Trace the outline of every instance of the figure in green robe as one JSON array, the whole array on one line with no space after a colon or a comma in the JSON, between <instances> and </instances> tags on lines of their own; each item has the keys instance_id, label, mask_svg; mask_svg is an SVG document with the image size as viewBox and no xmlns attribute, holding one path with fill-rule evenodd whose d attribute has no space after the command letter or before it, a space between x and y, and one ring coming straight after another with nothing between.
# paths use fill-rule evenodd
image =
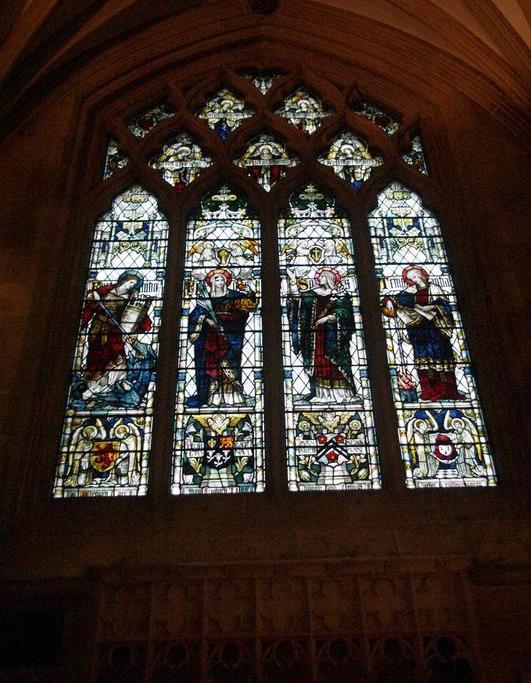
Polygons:
<instances>
[{"instance_id":1,"label":"figure in green robe","mask_svg":"<svg viewBox=\"0 0 531 683\"><path fill-rule=\"evenodd\" d=\"M295 276L289 272L289 285L288 312L291 336L294 352L302 357L304 370L308 376L310 392L305 398L306 401L339 404L348 402L354 398L356 392L351 366L350 342L354 331L354 319L351 299L348 293L341 286L341 276L338 271L330 267L326 267L319 270L315 276L315 286L307 291L300 291Z\"/></svg>"}]
</instances>

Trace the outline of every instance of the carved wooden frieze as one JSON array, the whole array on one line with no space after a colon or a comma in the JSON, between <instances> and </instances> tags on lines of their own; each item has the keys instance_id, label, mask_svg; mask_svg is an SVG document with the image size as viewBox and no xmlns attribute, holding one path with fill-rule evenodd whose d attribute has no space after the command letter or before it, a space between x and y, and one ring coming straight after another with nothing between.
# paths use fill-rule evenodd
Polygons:
<instances>
[{"instance_id":1,"label":"carved wooden frieze","mask_svg":"<svg viewBox=\"0 0 531 683\"><path fill-rule=\"evenodd\" d=\"M402 682L415 681L431 672L463 675L462 681L471 681L474 636L467 592L467 579L462 567L439 566L433 560L424 563L329 561L325 562L292 562L184 567L120 567L93 573L100 597L95 640L96 679L102 683L128 675L135 681L191 680L196 681L249 680L258 681L295 680L314 681L333 680L355 681L378 680L389 672L400 672Z\"/></svg>"}]
</instances>

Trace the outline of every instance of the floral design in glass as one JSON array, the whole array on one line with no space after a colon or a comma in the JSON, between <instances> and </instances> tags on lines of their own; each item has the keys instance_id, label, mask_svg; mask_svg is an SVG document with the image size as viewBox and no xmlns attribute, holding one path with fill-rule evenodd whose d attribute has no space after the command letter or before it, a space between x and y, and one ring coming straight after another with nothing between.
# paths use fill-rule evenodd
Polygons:
<instances>
[{"instance_id":1,"label":"floral design in glass","mask_svg":"<svg viewBox=\"0 0 531 683\"><path fill-rule=\"evenodd\" d=\"M143 138L155 127L163 121L175 115L175 111L169 104L162 104L143 112L130 119L127 123L128 128L133 135L138 138Z\"/></svg>"},{"instance_id":2,"label":"floral design in glass","mask_svg":"<svg viewBox=\"0 0 531 683\"><path fill-rule=\"evenodd\" d=\"M402 156L403 161L414 168L421 173L428 175L428 170L425 156L420 136L416 135L411 139L411 149Z\"/></svg>"},{"instance_id":3,"label":"floral design in glass","mask_svg":"<svg viewBox=\"0 0 531 683\"><path fill-rule=\"evenodd\" d=\"M244 101L226 88L223 88L207 100L203 108L196 113L198 117L205 120L209 126L219 135L222 140L225 140L231 132L237 128L248 118L254 114L254 110L246 106Z\"/></svg>"},{"instance_id":4,"label":"floral design in glass","mask_svg":"<svg viewBox=\"0 0 531 683\"><path fill-rule=\"evenodd\" d=\"M258 182L268 192L281 178L285 177L287 168L295 166L298 162L298 158L290 156L285 146L271 135L265 134L261 134L251 142L241 157L235 161L237 165L247 170L248 174Z\"/></svg>"},{"instance_id":5,"label":"floral design in glass","mask_svg":"<svg viewBox=\"0 0 531 683\"><path fill-rule=\"evenodd\" d=\"M290 196L289 205L279 222L279 253L281 281L282 331L289 486L293 491L367 489L381 487L371 397L360 308L354 252L349 221L328 192L309 185Z\"/></svg>"},{"instance_id":6,"label":"floral design in glass","mask_svg":"<svg viewBox=\"0 0 531 683\"><path fill-rule=\"evenodd\" d=\"M117 143L112 138L109 141L106 157L104 172L104 180L111 176L117 171L125 167L129 161L129 157L119 151Z\"/></svg>"},{"instance_id":7,"label":"floral design in glass","mask_svg":"<svg viewBox=\"0 0 531 683\"><path fill-rule=\"evenodd\" d=\"M273 85L276 80L282 76L276 73L243 73L242 75L246 78L251 81L255 88L256 88L264 95L266 95Z\"/></svg>"},{"instance_id":8,"label":"floral design in glass","mask_svg":"<svg viewBox=\"0 0 531 683\"><path fill-rule=\"evenodd\" d=\"M167 247L168 225L158 208L156 199L139 186L134 186L114 199L111 211L98 220L95 230L62 436L59 461L54 489L54 497L126 496L145 495L148 481L148 458L151 444L153 399Z\"/></svg>"},{"instance_id":9,"label":"floral design in glass","mask_svg":"<svg viewBox=\"0 0 531 683\"><path fill-rule=\"evenodd\" d=\"M379 108L360 99L355 101L352 108L355 114L364 118L370 121L386 132L388 135L392 135L398 130L400 123L394 116L380 108Z\"/></svg>"},{"instance_id":10,"label":"floral design in glass","mask_svg":"<svg viewBox=\"0 0 531 683\"><path fill-rule=\"evenodd\" d=\"M423 204L420 196L398 182L392 182L378 197L378 206L368 217L381 295L381 309L387 341L387 351L392 387L399 425L399 439L408 488L438 487L493 486L496 480L492 459L486 437L483 418L462 323L457 307L457 301L441 232L437 219Z\"/></svg>"},{"instance_id":11,"label":"floral design in glass","mask_svg":"<svg viewBox=\"0 0 531 683\"><path fill-rule=\"evenodd\" d=\"M178 360L175 445L172 488L174 494L258 492L264 489L263 444L263 395L262 368L263 364L260 301L261 275L261 246L260 223L247 205L246 199L224 185L204 198L200 210L188 222Z\"/></svg>"},{"instance_id":12,"label":"floral design in glass","mask_svg":"<svg viewBox=\"0 0 531 683\"><path fill-rule=\"evenodd\" d=\"M288 120L290 124L294 125L308 135L312 134L321 126L323 119L329 116L332 112L325 108L323 101L311 94L306 88L301 86L285 100L282 107L275 111L276 114Z\"/></svg>"},{"instance_id":13,"label":"floral design in glass","mask_svg":"<svg viewBox=\"0 0 531 683\"><path fill-rule=\"evenodd\" d=\"M166 182L173 185L179 193L200 175L204 169L212 165L212 160L192 138L187 133L182 133L164 145L159 154L150 160L150 166L159 171Z\"/></svg>"},{"instance_id":14,"label":"floral design in glass","mask_svg":"<svg viewBox=\"0 0 531 683\"><path fill-rule=\"evenodd\" d=\"M343 132L333 140L331 145L326 154L319 158L320 163L331 168L340 177L357 190L369 177L373 169L383 163L382 157L374 155L369 149L367 143L352 133L348 132Z\"/></svg>"}]
</instances>

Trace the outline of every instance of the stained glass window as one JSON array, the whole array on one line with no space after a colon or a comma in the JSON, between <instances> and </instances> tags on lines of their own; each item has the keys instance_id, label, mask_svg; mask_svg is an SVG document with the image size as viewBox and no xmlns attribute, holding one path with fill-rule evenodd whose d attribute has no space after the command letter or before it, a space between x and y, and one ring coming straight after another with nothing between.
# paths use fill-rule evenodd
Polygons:
<instances>
[{"instance_id":1,"label":"stained glass window","mask_svg":"<svg viewBox=\"0 0 531 683\"><path fill-rule=\"evenodd\" d=\"M150 160L150 166L160 171L165 181L174 186L180 192L198 177L204 169L212 165L212 160L192 138L186 133L181 133L163 146L162 150Z\"/></svg>"},{"instance_id":2,"label":"stained glass window","mask_svg":"<svg viewBox=\"0 0 531 683\"><path fill-rule=\"evenodd\" d=\"M359 99L353 103L352 107L355 114L364 118L370 121L386 132L389 136L397 131L399 127L399 121L392 115L381 108L373 105L363 100Z\"/></svg>"},{"instance_id":3,"label":"stained glass window","mask_svg":"<svg viewBox=\"0 0 531 683\"><path fill-rule=\"evenodd\" d=\"M135 116L128 121L127 125L131 133L138 138L144 138L153 128L166 119L170 118L175 115L175 111L169 104L162 104L143 112Z\"/></svg>"},{"instance_id":4,"label":"stained glass window","mask_svg":"<svg viewBox=\"0 0 531 683\"><path fill-rule=\"evenodd\" d=\"M421 136L415 135L411 140L411 149L402 156L403 161L414 168L418 171L424 174L428 174L428 170L424 152L420 137Z\"/></svg>"},{"instance_id":5,"label":"stained glass window","mask_svg":"<svg viewBox=\"0 0 531 683\"><path fill-rule=\"evenodd\" d=\"M246 106L245 102L229 90L225 87L208 99L203 108L195 114L200 118L204 119L211 128L216 131L222 140L225 140L231 132L240 126L246 119L251 117L254 113L253 109Z\"/></svg>"},{"instance_id":6,"label":"stained glass window","mask_svg":"<svg viewBox=\"0 0 531 683\"><path fill-rule=\"evenodd\" d=\"M381 485L370 383L368 375L354 241L349 219L330 191L308 183L290 196L287 209L281 205L285 182L308 169L337 182L330 170L350 187L353 211L359 211L357 190L383 178L384 152L426 175L429 171L418 125L399 131L403 115L375 104L358 91L336 90L333 109L324 99L320 87L308 88L302 81L269 111L266 97L283 79L282 70L243 68L232 75L251 99L261 100L258 115L269 123L262 131L255 129L235 151L228 136L257 113L239 93L221 85L195 106L196 125L190 124L189 115L163 102L126 119L127 155L114 137L109 139L103 176L106 180L134 161L138 177L153 177L153 168L176 192L167 209L176 228L175 244L186 243L182 271L173 259L171 282L182 282L176 366L176 394L171 483L172 494L262 492L265 485L264 436L264 384L282 381L270 369L263 379L261 220L278 214L279 275L271 272L266 297L270 324L280 315L288 479L290 491L378 489ZM115 198L110 211L96 222L53 493L55 497L132 496L146 495L153 424L153 401L169 227L154 197L136 184ZM399 423L399 441L408 488L496 485L496 477L439 224L416 193L394 181L380 193L369 223L379 285L393 396ZM267 216L254 214L241 192L230 185L246 181L239 167L269 194ZM332 114L352 128L363 128L362 136L347 129L335 131L324 147L315 133ZM202 198L185 226L177 227L188 194L179 194L192 183ZM215 169L224 175L217 190L206 191ZM143 139L154 130L158 138L145 156ZM280 309L274 312L275 282L280 286ZM155 128L173 117L164 136ZM217 143L200 120L219 135ZM167 93L179 86L168 81Z\"/></svg>"},{"instance_id":7,"label":"stained glass window","mask_svg":"<svg viewBox=\"0 0 531 683\"><path fill-rule=\"evenodd\" d=\"M331 168L340 177L357 190L369 177L374 167L383 164L383 159L370 151L367 143L349 131L342 133L333 140L327 152L318 159L320 163Z\"/></svg>"},{"instance_id":8,"label":"stained glass window","mask_svg":"<svg viewBox=\"0 0 531 683\"><path fill-rule=\"evenodd\" d=\"M106 157L104 172L104 177L105 179L109 177L119 170L125 167L129 163L129 159L126 154L121 153L116 142L112 138L109 141Z\"/></svg>"},{"instance_id":9,"label":"stained glass window","mask_svg":"<svg viewBox=\"0 0 531 683\"><path fill-rule=\"evenodd\" d=\"M321 126L323 119L327 117L332 113L318 97L311 94L305 87L301 86L285 100L282 107L275 111L276 114L288 120L290 124L298 128L308 135L312 134Z\"/></svg>"},{"instance_id":10,"label":"stained glass window","mask_svg":"<svg viewBox=\"0 0 531 683\"><path fill-rule=\"evenodd\" d=\"M264 95L266 95L273 85L276 80L282 76L277 73L256 73L244 72L242 75L246 78Z\"/></svg>"},{"instance_id":11,"label":"stained glass window","mask_svg":"<svg viewBox=\"0 0 531 683\"><path fill-rule=\"evenodd\" d=\"M188 222L178 365L175 445L172 493L226 493L263 491L264 485L263 444L263 411L261 307L261 242L259 221L249 208L244 198L225 185L203 198L200 210Z\"/></svg>"},{"instance_id":12,"label":"stained glass window","mask_svg":"<svg viewBox=\"0 0 531 683\"><path fill-rule=\"evenodd\" d=\"M289 205L279 222L279 254L280 264L286 423L288 444L289 488L295 491L361 489L379 488L380 481L370 389L368 377L353 247L348 219L328 192L309 185L290 197Z\"/></svg>"},{"instance_id":13,"label":"stained glass window","mask_svg":"<svg viewBox=\"0 0 531 683\"><path fill-rule=\"evenodd\" d=\"M408 487L494 486L496 482L493 465L485 433L484 423L452 280L438 220L423 204L419 196L398 182L393 182L379 195L377 208L370 214L369 222L381 292L381 308L384 322L392 386L399 424L399 438Z\"/></svg>"},{"instance_id":14,"label":"stained glass window","mask_svg":"<svg viewBox=\"0 0 531 683\"><path fill-rule=\"evenodd\" d=\"M139 186L133 186L114 200L111 210L96 223L80 325L78 334L54 491L54 497L122 496L145 495L147 489L149 456L152 428L152 412L159 329L164 283L168 225L158 208L156 199Z\"/></svg>"},{"instance_id":15,"label":"stained glass window","mask_svg":"<svg viewBox=\"0 0 531 683\"><path fill-rule=\"evenodd\" d=\"M290 156L284 145L271 135L262 134L256 138L252 140L243 154L235 163L239 166L246 169L249 175L257 181L267 192L282 178L286 176L286 169L297 164L298 158L294 156Z\"/></svg>"}]
</instances>

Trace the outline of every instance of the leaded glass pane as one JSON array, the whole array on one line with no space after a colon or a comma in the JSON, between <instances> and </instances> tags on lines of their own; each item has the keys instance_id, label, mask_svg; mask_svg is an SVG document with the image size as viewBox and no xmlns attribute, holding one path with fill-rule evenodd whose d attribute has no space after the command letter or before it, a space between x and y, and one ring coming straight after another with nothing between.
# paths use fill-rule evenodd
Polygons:
<instances>
[{"instance_id":1,"label":"leaded glass pane","mask_svg":"<svg viewBox=\"0 0 531 683\"><path fill-rule=\"evenodd\" d=\"M398 130L400 123L394 116L380 108L360 99L355 101L352 108L355 114L364 118L370 121L382 129L390 136Z\"/></svg>"},{"instance_id":2,"label":"leaded glass pane","mask_svg":"<svg viewBox=\"0 0 531 683\"><path fill-rule=\"evenodd\" d=\"M471 486L492 486L496 484L494 468L485 433L484 423L452 280L438 220L423 204L419 196L398 182L393 182L379 195L377 208L370 214L369 221L382 298L381 305L385 329L392 387L399 423L399 440L406 473L406 483L409 488Z\"/></svg>"},{"instance_id":3,"label":"leaded glass pane","mask_svg":"<svg viewBox=\"0 0 531 683\"><path fill-rule=\"evenodd\" d=\"M290 197L289 207L279 222L279 254L281 279L282 333L289 476L289 488L293 491L363 489L380 488L380 480L370 388L368 376L353 246L348 219L328 192L309 185Z\"/></svg>"},{"instance_id":4,"label":"leaded glass pane","mask_svg":"<svg viewBox=\"0 0 531 683\"><path fill-rule=\"evenodd\" d=\"M128 128L133 135L138 138L144 138L153 128L166 119L175 115L175 111L169 104L162 104L143 112L130 119L127 123Z\"/></svg>"},{"instance_id":5,"label":"leaded glass pane","mask_svg":"<svg viewBox=\"0 0 531 683\"><path fill-rule=\"evenodd\" d=\"M331 167L336 174L356 189L360 188L369 177L374 167L381 165L383 161L382 157L374 155L369 149L367 143L350 132L343 132L333 140L331 145L327 152L318 159L321 164Z\"/></svg>"},{"instance_id":6,"label":"leaded glass pane","mask_svg":"<svg viewBox=\"0 0 531 683\"><path fill-rule=\"evenodd\" d=\"M317 97L312 95L305 87L299 87L295 92L285 99L283 106L275 111L275 114L281 116L308 135L313 134L321 125L323 119L329 116L332 112L326 108L324 102Z\"/></svg>"},{"instance_id":7,"label":"leaded glass pane","mask_svg":"<svg viewBox=\"0 0 531 683\"><path fill-rule=\"evenodd\" d=\"M420 137L417 135L411 139L411 149L402 156L403 161L420 172L427 175L428 171L426 160Z\"/></svg>"},{"instance_id":8,"label":"leaded glass pane","mask_svg":"<svg viewBox=\"0 0 531 683\"><path fill-rule=\"evenodd\" d=\"M264 95L270 90L276 80L282 76L276 73L246 73L241 74L246 78Z\"/></svg>"},{"instance_id":9,"label":"leaded glass pane","mask_svg":"<svg viewBox=\"0 0 531 683\"><path fill-rule=\"evenodd\" d=\"M225 140L231 132L240 126L246 119L251 117L254 113L253 109L246 106L244 101L226 88L224 88L208 99L203 108L196 113L199 118L204 119L211 128L216 131L222 140Z\"/></svg>"},{"instance_id":10,"label":"leaded glass pane","mask_svg":"<svg viewBox=\"0 0 531 683\"><path fill-rule=\"evenodd\" d=\"M249 175L257 181L267 192L282 178L286 176L286 169L297 164L298 158L294 156L290 157L289 153L283 144L275 139L272 135L262 134L251 142L241 157L235 161L236 165L246 169Z\"/></svg>"},{"instance_id":11,"label":"leaded glass pane","mask_svg":"<svg viewBox=\"0 0 531 683\"><path fill-rule=\"evenodd\" d=\"M164 145L159 154L153 157L149 162L150 166L160 171L165 181L172 185L180 192L200 175L204 169L212 165L212 160L192 138L187 133L182 133Z\"/></svg>"},{"instance_id":12,"label":"leaded glass pane","mask_svg":"<svg viewBox=\"0 0 531 683\"><path fill-rule=\"evenodd\" d=\"M260 223L248 207L245 199L225 185L203 199L200 211L188 222L183 293L183 306L179 338L175 444L172 493L222 493L255 492L264 490L263 443L263 423L262 344L260 303L261 273L261 246Z\"/></svg>"},{"instance_id":13,"label":"leaded glass pane","mask_svg":"<svg viewBox=\"0 0 531 683\"><path fill-rule=\"evenodd\" d=\"M104 179L106 179L112 175L117 171L125 167L129 161L129 157L119 151L117 143L112 138L109 141L106 157L104 172Z\"/></svg>"},{"instance_id":14,"label":"leaded glass pane","mask_svg":"<svg viewBox=\"0 0 531 683\"><path fill-rule=\"evenodd\" d=\"M76 346L54 491L54 497L146 495L148 476L148 464L152 427L152 412L160 319L162 304L168 231L168 224L158 208L156 199L139 186L133 186L114 200L111 211L100 218L95 228L84 302Z\"/></svg>"}]
</instances>

